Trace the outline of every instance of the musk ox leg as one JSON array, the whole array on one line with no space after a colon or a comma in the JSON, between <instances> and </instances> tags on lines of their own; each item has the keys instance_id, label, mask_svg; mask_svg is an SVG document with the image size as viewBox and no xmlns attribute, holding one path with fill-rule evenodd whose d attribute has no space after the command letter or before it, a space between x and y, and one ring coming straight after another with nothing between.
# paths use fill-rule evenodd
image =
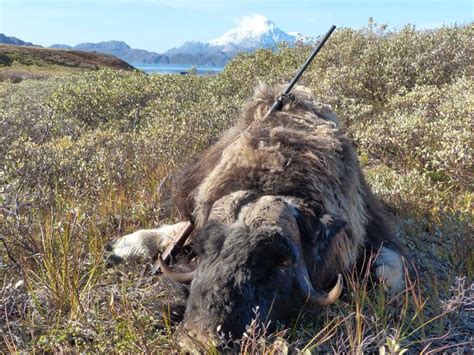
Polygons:
<instances>
[{"instance_id":1,"label":"musk ox leg","mask_svg":"<svg viewBox=\"0 0 474 355\"><path fill-rule=\"evenodd\" d=\"M388 247L382 246L375 260L374 267L375 265L375 273L379 281L385 284L389 292L392 296L403 290L405 285L404 276L404 266L400 254Z\"/></svg>"},{"instance_id":2,"label":"musk ox leg","mask_svg":"<svg viewBox=\"0 0 474 355\"><path fill-rule=\"evenodd\" d=\"M140 230L122 237L115 242L109 249L112 253L109 257L109 262L113 264L117 264L125 260L133 260L151 258L155 257L160 250L164 250L189 222L180 222L172 225L164 225L156 229L152 229Z\"/></svg>"}]
</instances>

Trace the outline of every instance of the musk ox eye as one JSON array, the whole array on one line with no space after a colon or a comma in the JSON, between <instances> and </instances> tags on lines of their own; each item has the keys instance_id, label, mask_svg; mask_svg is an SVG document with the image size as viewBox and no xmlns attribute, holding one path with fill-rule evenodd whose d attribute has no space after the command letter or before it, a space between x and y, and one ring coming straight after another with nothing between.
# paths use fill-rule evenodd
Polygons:
<instances>
[{"instance_id":1,"label":"musk ox eye","mask_svg":"<svg viewBox=\"0 0 474 355\"><path fill-rule=\"evenodd\" d=\"M287 268L291 266L295 263L295 260L293 256L291 255L287 255L282 257L274 263L277 268Z\"/></svg>"},{"instance_id":2,"label":"musk ox eye","mask_svg":"<svg viewBox=\"0 0 474 355\"><path fill-rule=\"evenodd\" d=\"M261 255L259 259L254 259L248 265L252 278L254 281L265 279L270 279L274 275L291 267L295 264L295 259L294 255L290 254L268 254L266 255Z\"/></svg>"}]
</instances>

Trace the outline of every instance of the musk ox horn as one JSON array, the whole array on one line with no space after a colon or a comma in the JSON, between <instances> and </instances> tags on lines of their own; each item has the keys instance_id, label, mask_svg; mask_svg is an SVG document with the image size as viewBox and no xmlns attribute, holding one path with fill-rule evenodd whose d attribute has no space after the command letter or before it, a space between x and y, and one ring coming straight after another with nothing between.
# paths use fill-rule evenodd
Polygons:
<instances>
[{"instance_id":1,"label":"musk ox horn","mask_svg":"<svg viewBox=\"0 0 474 355\"><path fill-rule=\"evenodd\" d=\"M337 301L340 296L342 292L343 286L343 281L341 273L338 275L338 279L336 285L328 293L316 291L312 285L309 279L307 271L302 273L298 273L297 278L299 286L302 292L304 297L306 298L306 302L311 303L322 306L326 306L331 304Z\"/></svg>"},{"instance_id":2,"label":"musk ox horn","mask_svg":"<svg viewBox=\"0 0 474 355\"><path fill-rule=\"evenodd\" d=\"M171 269L166 263L160 255L158 258L159 265L164 275L170 280L182 283L187 283L192 281L195 276L196 272L196 270L195 270L188 272L178 272L174 270Z\"/></svg>"}]
</instances>

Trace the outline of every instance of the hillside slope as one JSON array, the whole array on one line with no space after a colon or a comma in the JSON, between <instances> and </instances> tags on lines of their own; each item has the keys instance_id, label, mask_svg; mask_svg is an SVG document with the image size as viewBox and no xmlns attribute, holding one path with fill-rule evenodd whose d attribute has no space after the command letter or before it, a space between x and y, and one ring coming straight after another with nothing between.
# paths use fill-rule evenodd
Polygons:
<instances>
[{"instance_id":1,"label":"hillside slope","mask_svg":"<svg viewBox=\"0 0 474 355\"><path fill-rule=\"evenodd\" d=\"M0 81L10 80L17 82L26 79L40 79L67 72L86 70L95 70L105 68L109 68L117 70L132 70L135 68L124 61L113 56L104 54L69 50L68 51L57 49L8 45L1 44L0 47Z\"/></svg>"}]
</instances>

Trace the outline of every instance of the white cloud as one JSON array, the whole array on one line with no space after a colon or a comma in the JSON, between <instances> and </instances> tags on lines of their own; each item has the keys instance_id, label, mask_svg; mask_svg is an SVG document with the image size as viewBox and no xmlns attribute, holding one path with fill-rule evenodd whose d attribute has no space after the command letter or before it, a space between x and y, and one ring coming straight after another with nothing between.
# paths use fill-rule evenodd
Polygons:
<instances>
[{"instance_id":1,"label":"white cloud","mask_svg":"<svg viewBox=\"0 0 474 355\"><path fill-rule=\"evenodd\" d=\"M260 14L251 14L251 15L239 17L234 20L236 24L240 27L253 28L255 28L261 25L266 21L269 19L265 16Z\"/></svg>"}]
</instances>

